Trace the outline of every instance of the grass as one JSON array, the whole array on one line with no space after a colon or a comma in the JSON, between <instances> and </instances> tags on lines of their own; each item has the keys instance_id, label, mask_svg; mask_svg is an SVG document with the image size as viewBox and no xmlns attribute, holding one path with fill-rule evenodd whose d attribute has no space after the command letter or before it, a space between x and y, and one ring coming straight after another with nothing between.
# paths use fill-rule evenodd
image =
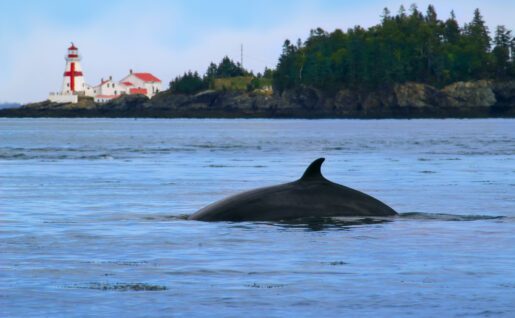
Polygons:
<instances>
[{"instance_id":1,"label":"grass","mask_svg":"<svg viewBox=\"0 0 515 318\"><path fill-rule=\"evenodd\" d=\"M215 79L213 83L213 89L218 90L244 91L248 90L247 89L247 85L252 81L253 77L249 76L241 76L239 77L223 78Z\"/></svg>"}]
</instances>

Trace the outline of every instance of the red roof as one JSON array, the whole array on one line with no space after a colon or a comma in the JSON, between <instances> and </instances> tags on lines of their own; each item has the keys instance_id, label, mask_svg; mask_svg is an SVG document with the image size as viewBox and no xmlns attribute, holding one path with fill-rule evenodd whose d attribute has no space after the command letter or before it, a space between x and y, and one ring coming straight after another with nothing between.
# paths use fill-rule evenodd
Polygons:
<instances>
[{"instance_id":1,"label":"red roof","mask_svg":"<svg viewBox=\"0 0 515 318\"><path fill-rule=\"evenodd\" d=\"M143 94L143 95L147 94L147 89L141 88L132 88L128 91L130 91L130 94Z\"/></svg>"},{"instance_id":2,"label":"red roof","mask_svg":"<svg viewBox=\"0 0 515 318\"><path fill-rule=\"evenodd\" d=\"M76 48L75 46L72 41L72 45L67 49L70 50L78 50L77 46Z\"/></svg>"},{"instance_id":3,"label":"red roof","mask_svg":"<svg viewBox=\"0 0 515 318\"><path fill-rule=\"evenodd\" d=\"M122 82L123 85L128 86L133 86L133 83L126 81L127 82Z\"/></svg>"},{"instance_id":4,"label":"red roof","mask_svg":"<svg viewBox=\"0 0 515 318\"><path fill-rule=\"evenodd\" d=\"M162 81L150 73L133 73L135 76L145 82L160 82Z\"/></svg>"}]
</instances>

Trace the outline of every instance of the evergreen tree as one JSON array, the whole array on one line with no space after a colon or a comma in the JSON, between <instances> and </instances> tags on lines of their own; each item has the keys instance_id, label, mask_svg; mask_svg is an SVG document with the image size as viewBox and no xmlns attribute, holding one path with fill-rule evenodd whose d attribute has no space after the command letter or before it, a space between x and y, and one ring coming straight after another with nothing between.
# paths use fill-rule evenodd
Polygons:
<instances>
[{"instance_id":1,"label":"evergreen tree","mask_svg":"<svg viewBox=\"0 0 515 318\"><path fill-rule=\"evenodd\" d=\"M457 44L460 37L460 28L458 23L456 19L454 11L451 11L451 17L447 20L446 21L444 25L444 38L446 42L451 44L453 45Z\"/></svg>"},{"instance_id":2,"label":"evergreen tree","mask_svg":"<svg viewBox=\"0 0 515 318\"><path fill-rule=\"evenodd\" d=\"M461 43L462 54L461 58L463 62L463 66L464 78L479 79L489 77L489 70L491 66L491 56L489 55L491 38L490 39L488 28L480 13L479 9L475 9L473 18L471 22L465 26L465 34Z\"/></svg>"},{"instance_id":3,"label":"evergreen tree","mask_svg":"<svg viewBox=\"0 0 515 318\"><path fill-rule=\"evenodd\" d=\"M513 40L511 35L511 31L507 30L506 27L501 25L497 27L495 33L494 42L495 46L492 52L494 59L494 65L496 76L500 78L505 78L511 70L511 66L512 61L511 56L511 51L513 47Z\"/></svg>"},{"instance_id":4,"label":"evergreen tree","mask_svg":"<svg viewBox=\"0 0 515 318\"><path fill-rule=\"evenodd\" d=\"M468 24L466 28L466 32L471 39L477 43L479 48L484 52L489 52L491 39L489 35L489 31L481 14L479 9L475 9L474 14L472 21Z\"/></svg>"},{"instance_id":5,"label":"evergreen tree","mask_svg":"<svg viewBox=\"0 0 515 318\"><path fill-rule=\"evenodd\" d=\"M211 62L206 72L206 77L210 79L214 79L216 77L218 68L216 64L212 62Z\"/></svg>"},{"instance_id":6,"label":"evergreen tree","mask_svg":"<svg viewBox=\"0 0 515 318\"><path fill-rule=\"evenodd\" d=\"M229 57L225 56L222 60L217 67L215 76L218 78L231 77L243 76L247 74L247 72L243 69L239 63L236 63L232 61Z\"/></svg>"},{"instance_id":7,"label":"evergreen tree","mask_svg":"<svg viewBox=\"0 0 515 318\"><path fill-rule=\"evenodd\" d=\"M398 16L397 17L401 19L407 18L406 17L406 11L404 5L401 5L398 12Z\"/></svg>"},{"instance_id":8,"label":"evergreen tree","mask_svg":"<svg viewBox=\"0 0 515 318\"><path fill-rule=\"evenodd\" d=\"M184 94L193 94L208 88L207 82L199 76L198 72L193 72L189 71L183 75L176 78L170 82L170 89L173 93Z\"/></svg>"},{"instance_id":9,"label":"evergreen tree","mask_svg":"<svg viewBox=\"0 0 515 318\"><path fill-rule=\"evenodd\" d=\"M382 23L384 23L389 20L391 19L390 13L391 13L389 9L386 6L383 10L383 12L381 16L382 19Z\"/></svg>"}]
</instances>

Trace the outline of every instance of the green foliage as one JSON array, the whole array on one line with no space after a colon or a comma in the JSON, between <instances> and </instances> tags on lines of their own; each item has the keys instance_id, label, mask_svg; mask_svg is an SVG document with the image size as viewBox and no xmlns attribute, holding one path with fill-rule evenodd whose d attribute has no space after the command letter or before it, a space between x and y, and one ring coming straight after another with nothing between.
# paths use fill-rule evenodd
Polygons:
<instances>
[{"instance_id":1,"label":"green foliage","mask_svg":"<svg viewBox=\"0 0 515 318\"><path fill-rule=\"evenodd\" d=\"M246 76L250 74L239 64L241 63L236 63L229 58L230 57L225 56L218 65L211 63L208 68L206 72L206 77L211 79L220 78L224 78Z\"/></svg>"},{"instance_id":2,"label":"green foliage","mask_svg":"<svg viewBox=\"0 0 515 318\"><path fill-rule=\"evenodd\" d=\"M247 85L246 91L251 92L258 90L267 90L271 88L272 86L272 78L270 78L262 76L257 76L259 77L252 77L252 79ZM269 77L272 74L268 74ZM265 69L265 73L266 75L266 71Z\"/></svg>"},{"instance_id":3,"label":"green foliage","mask_svg":"<svg viewBox=\"0 0 515 318\"><path fill-rule=\"evenodd\" d=\"M201 78L197 72L192 73L191 70L183 75L176 78L170 82L170 90L175 93L182 94L194 94L198 92L208 88L207 81Z\"/></svg>"},{"instance_id":4,"label":"green foliage","mask_svg":"<svg viewBox=\"0 0 515 318\"><path fill-rule=\"evenodd\" d=\"M245 90L248 84L251 80L250 73L243 69L240 64L234 62L226 56L221 61L218 65L211 62L207 69L205 76L201 77L197 72L192 72L190 71L181 76L179 76L170 82L170 88L172 92L180 94L194 94L206 89L211 88L219 90Z\"/></svg>"},{"instance_id":5,"label":"green foliage","mask_svg":"<svg viewBox=\"0 0 515 318\"><path fill-rule=\"evenodd\" d=\"M510 64L511 54L515 48L515 39L511 35L511 31L507 30L506 27L501 25L497 27L494 39L495 46L492 52L493 56L494 66L495 73L497 77L502 78L508 77L509 75L513 76L515 75L513 62L512 60Z\"/></svg>"},{"instance_id":6,"label":"green foliage","mask_svg":"<svg viewBox=\"0 0 515 318\"><path fill-rule=\"evenodd\" d=\"M431 4L423 14L416 5L412 5L407 13L403 6L394 17L386 7L381 14L381 23L368 29L357 26L344 32L338 29L330 33L319 28L311 31L309 36L305 42L298 40L296 44L286 40L273 77L274 90L281 91L303 85L313 86L328 92L335 91L343 86L360 89L376 88L380 86L413 81L442 86L453 82L487 78L503 78L515 76L513 56L514 41L510 31L503 27L497 27L494 43L495 47L491 51L491 40L488 29L478 9L474 10L474 16L471 22L460 28L454 13L445 21L439 19L435 9Z\"/></svg>"},{"instance_id":7,"label":"green foliage","mask_svg":"<svg viewBox=\"0 0 515 318\"><path fill-rule=\"evenodd\" d=\"M232 91L245 91L250 82L254 79L250 76L239 76L237 77L231 77L217 78L212 81L212 88L216 90L220 90L225 91L229 90Z\"/></svg>"}]
</instances>

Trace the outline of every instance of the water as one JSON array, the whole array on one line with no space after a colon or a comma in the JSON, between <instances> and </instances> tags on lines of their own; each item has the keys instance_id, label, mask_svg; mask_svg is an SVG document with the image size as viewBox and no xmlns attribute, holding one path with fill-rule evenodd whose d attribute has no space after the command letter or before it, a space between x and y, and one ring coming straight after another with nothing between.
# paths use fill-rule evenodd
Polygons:
<instances>
[{"instance_id":1,"label":"water","mask_svg":"<svg viewBox=\"0 0 515 318\"><path fill-rule=\"evenodd\" d=\"M152 120L106 119L0 119L0 317L194 317L198 316L251 317L368 317L412 317L515 316L515 120L390 120L372 121L344 120ZM182 217L213 201L246 189L298 179L311 161L322 156L327 158L322 171L328 179L370 193L403 214L394 220L291 223L210 223L187 221Z\"/></svg>"}]
</instances>

